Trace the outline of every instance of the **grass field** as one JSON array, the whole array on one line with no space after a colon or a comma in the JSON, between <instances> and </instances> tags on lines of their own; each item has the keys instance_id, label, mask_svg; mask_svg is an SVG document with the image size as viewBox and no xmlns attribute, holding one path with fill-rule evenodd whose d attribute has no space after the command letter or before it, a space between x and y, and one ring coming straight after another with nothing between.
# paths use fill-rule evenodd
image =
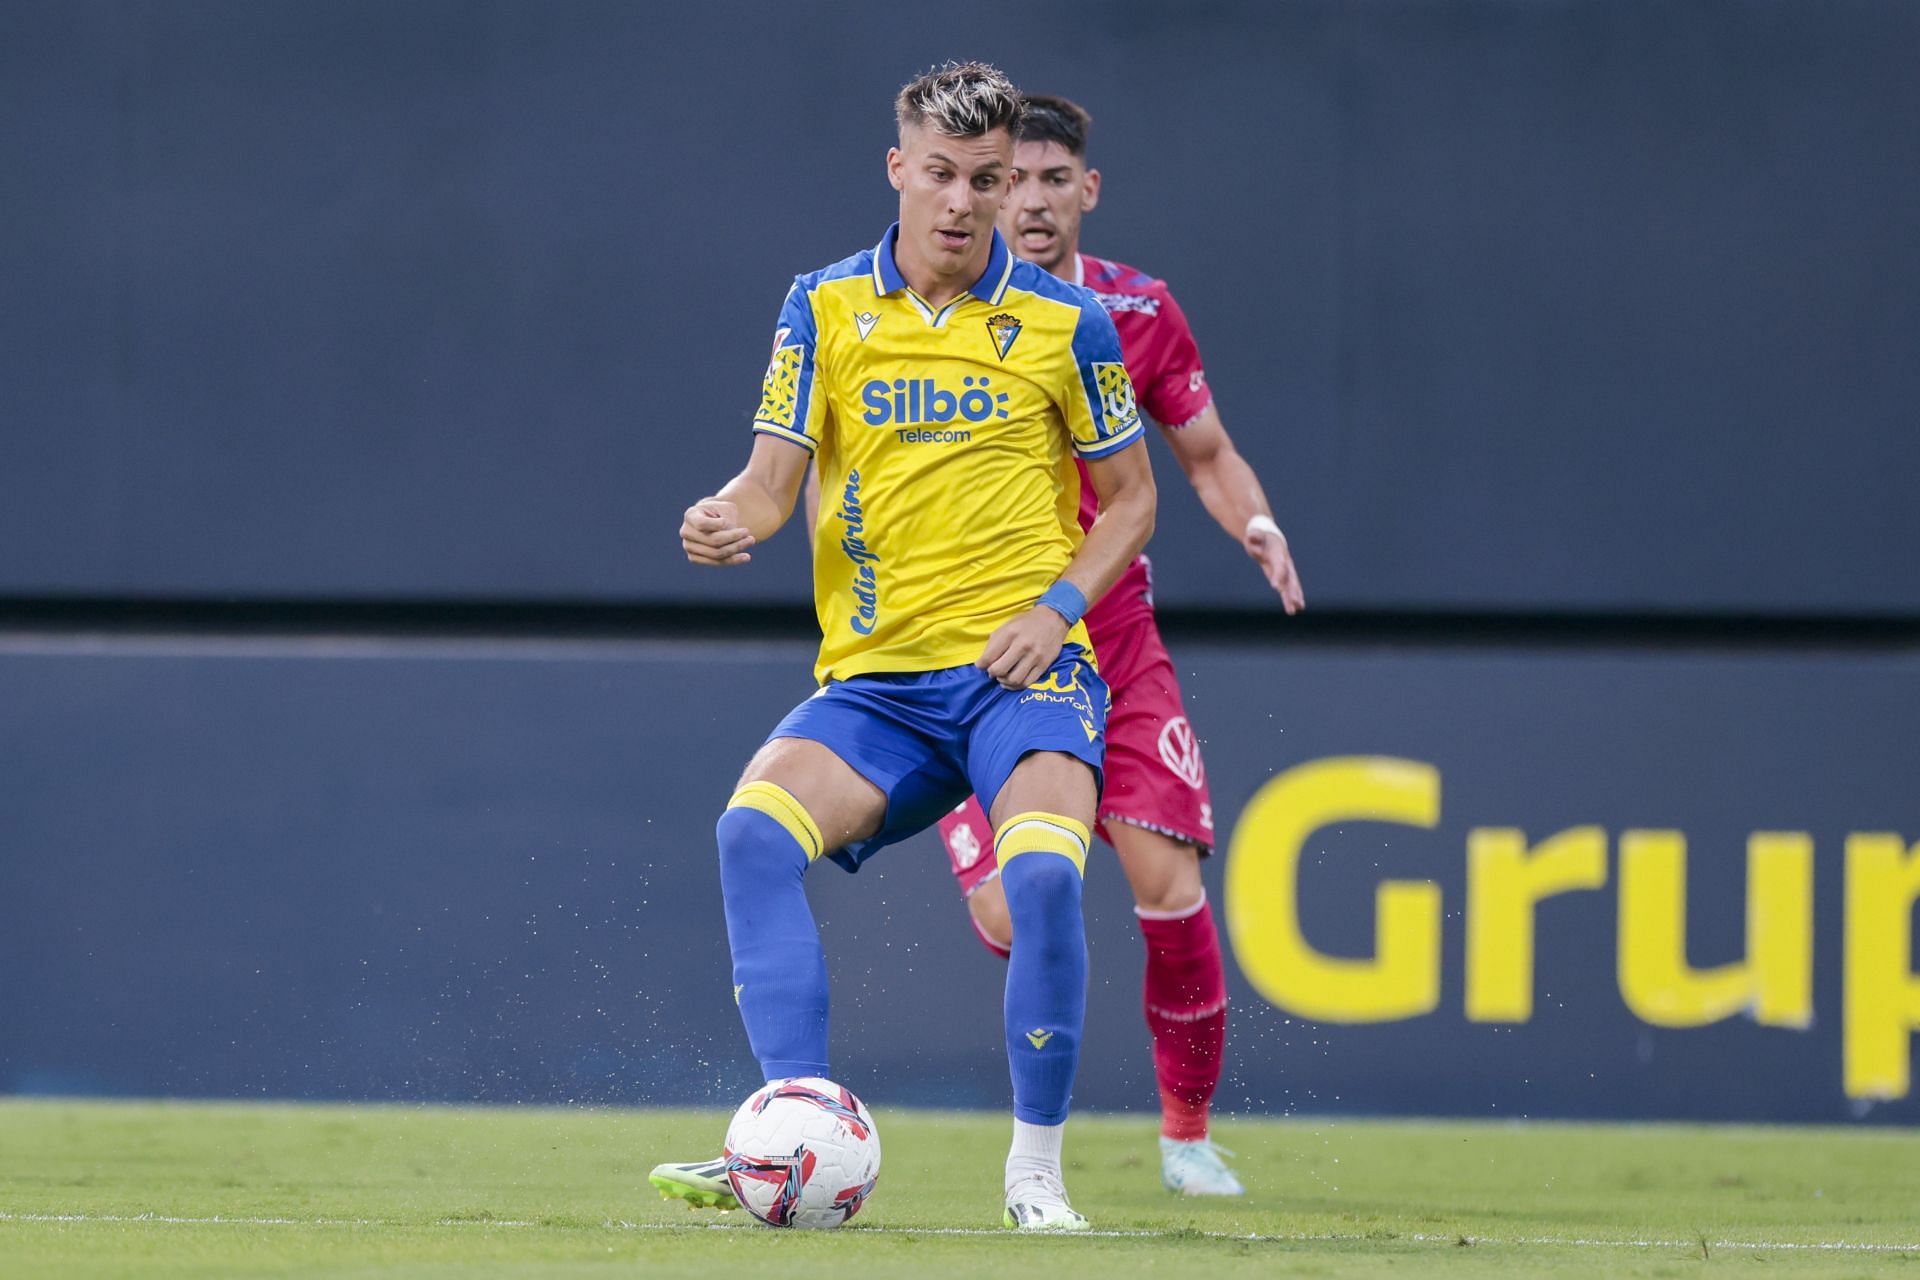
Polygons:
<instances>
[{"instance_id":1,"label":"grass field","mask_svg":"<svg viewBox=\"0 0 1920 1280\"><path fill-rule=\"evenodd\" d=\"M997 1115L876 1110L886 1154L879 1189L855 1224L830 1233L773 1232L734 1215L696 1214L656 1199L644 1176L658 1159L702 1157L717 1142L725 1117L710 1112L0 1101L0 1277L495 1277L712 1276L724 1268L826 1277L1059 1276L1402 1276L1912 1276L1920 1280L1920 1139L1900 1131L1230 1119L1217 1126L1251 1190L1244 1202L1181 1201L1160 1190L1149 1119L1077 1116L1069 1138L1070 1188L1097 1231L1091 1238L1022 1239L996 1229L1006 1122Z\"/></svg>"}]
</instances>

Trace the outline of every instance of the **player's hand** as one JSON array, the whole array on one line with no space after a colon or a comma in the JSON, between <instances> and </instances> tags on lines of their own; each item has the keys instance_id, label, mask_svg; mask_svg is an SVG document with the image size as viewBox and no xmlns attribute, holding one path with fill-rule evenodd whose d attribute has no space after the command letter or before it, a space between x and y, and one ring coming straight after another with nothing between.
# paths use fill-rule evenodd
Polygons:
<instances>
[{"instance_id":1,"label":"player's hand","mask_svg":"<svg viewBox=\"0 0 1920 1280\"><path fill-rule=\"evenodd\" d=\"M1247 552L1260 566L1270 586L1280 597L1286 614L1293 615L1305 607L1303 589L1284 534L1276 530L1250 529L1242 540Z\"/></svg>"},{"instance_id":2,"label":"player's hand","mask_svg":"<svg viewBox=\"0 0 1920 1280\"><path fill-rule=\"evenodd\" d=\"M680 532L682 544L689 561L697 565L722 566L748 563L751 558L747 553L755 541L750 531L740 525L737 505L732 502L710 497L702 500L686 510Z\"/></svg>"},{"instance_id":3,"label":"player's hand","mask_svg":"<svg viewBox=\"0 0 1920 1280\"><path fill-rule=\"evenodd\" d=\"M1065 618L1049 606L1037 606L997 628L989 638L985 650L975 665L989 673L1004 687L1017 690L1027 688L1042 677L1059 657L1065 643L1069 628Z\"/></svg>"}]
</instances>

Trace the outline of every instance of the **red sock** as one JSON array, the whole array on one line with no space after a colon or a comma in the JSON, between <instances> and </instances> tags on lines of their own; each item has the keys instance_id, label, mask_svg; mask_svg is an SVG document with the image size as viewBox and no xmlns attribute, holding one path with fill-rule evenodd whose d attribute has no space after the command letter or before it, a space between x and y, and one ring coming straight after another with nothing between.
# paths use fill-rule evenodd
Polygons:
<instances>
[{"instance_id":1,"label":"red sock","mask_svg":"<svg viewBox=\"0 0 1920 1280\"><path fill-rule=\"evenodd\" d=\"M1193 909L1173 915L1137 913L1148 954L1144 986L1145 1015L1153 1037L1153 1053L1163 1112L1163 1135L1187 1142L1207 1137L1209 1106L1221 1075L1227 999L1222 957L1210 909L1204 897Z\"/></svg>"}]
</instances>

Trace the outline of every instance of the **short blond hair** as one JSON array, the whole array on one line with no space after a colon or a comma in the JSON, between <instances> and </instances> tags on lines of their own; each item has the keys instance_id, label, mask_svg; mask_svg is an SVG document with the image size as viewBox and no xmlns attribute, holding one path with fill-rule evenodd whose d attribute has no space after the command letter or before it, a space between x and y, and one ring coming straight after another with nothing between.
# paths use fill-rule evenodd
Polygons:
<instances>
[{"instance_id":1,"label":"short blond hair","mask_svg":"<svg viewBox=\"0 0 1920 1280\"><path fill-rule=\"evenodd\" d=\"M1004 73L985 62L972 61L963 63L950 62L926 72L903 87L896 99L896 120L902 132L909 126L930 128L949 137L974 137L1002 127L1011 131L1021 115L1021 95Z\"/></svg>"}]
</instances>

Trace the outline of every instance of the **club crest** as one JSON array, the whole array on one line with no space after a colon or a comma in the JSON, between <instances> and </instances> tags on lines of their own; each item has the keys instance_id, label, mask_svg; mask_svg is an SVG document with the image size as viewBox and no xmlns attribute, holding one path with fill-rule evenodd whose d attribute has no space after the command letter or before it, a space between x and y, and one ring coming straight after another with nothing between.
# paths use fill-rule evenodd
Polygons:
<instances>
[{"instance_id":1,"label":"club crest","mask_svg":"<svg viewBox=\"0 0 1920 1280\"><path fill-rule=\"evenodd\" d=\"M1022 329L1022 322L1015 316L1005 313L999 313L990 318L985 322L999 359L1003 362Z\"/></svg>"}]
</instances>

